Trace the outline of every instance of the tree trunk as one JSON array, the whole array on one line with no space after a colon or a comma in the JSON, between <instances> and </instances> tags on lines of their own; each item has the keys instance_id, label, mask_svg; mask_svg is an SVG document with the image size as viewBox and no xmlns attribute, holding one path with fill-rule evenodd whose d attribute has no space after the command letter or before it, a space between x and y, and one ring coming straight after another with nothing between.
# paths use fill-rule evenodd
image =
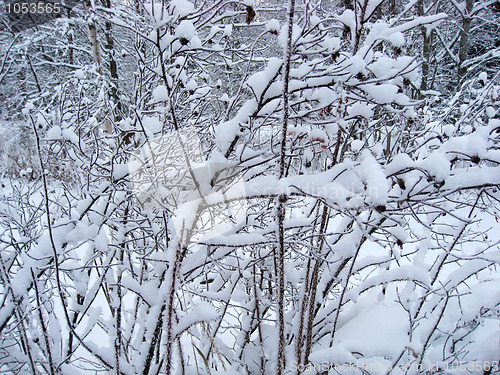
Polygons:
<instances>
[{"instance_id":1,"label":"tree trunk","mask_svg":"<svg viewBox=\"0 0 500 375\"><path fill-rule=\"evenodd\" d=\"M422 39L423 42L422 47L423 60L422 65L422 80L421 80L419 97L422 98L423 96L422 92L430 89L428 82L430 67L430 62L432 51L433 36L434 30L427 31L429 30L424 26L421 27ZM419 16L425 16L426 12L424 8L423 0L419 0L417 4L417 11Z\"/></svg>"},{"instance_id":2,"label":"tree trunk","mask_svg":"<svg viewBox=\"0 0 500 375\"><path fill-rule=\"evenodd\" d=\"M459 53L458 76L458 80L457 85L459 90L463 82L468 69L464 65L464 64L468 57L468 47L469 34L472 20L470 15L474 4L474 0L466 0L466 8L463 15L462 22L462 27L460 33Z\"/></svg>"},{"instance_id":3,"label":"tree trunk","mask_svg":"<svg viewBox=\"0 0 500 375\"><path fill-rule=\"evenodd\" d=\"M91 12L92 6L90 0L85 0L84 4L88 14L89 19L88 22L88 28L89 38L91 45L91 49L92 55L98 66L98 71L101 73L102 61L99 42L97 38L97 29L95 24L92 19Z\"/></svg>"},{"instance_id":4,"label":"tree trunk","mask_svg":"<svg viewBox=\"0 0 500 375\"><path fill-rule=\"evenodd\" d=\"M121 112L121 104L118 93L118 70L116 61L115 56L114 46L114 42L111 31L112 27L111 22L107 21L105 23L105 29L106 51L108 55L109 63L109 70L111 78L111 86L110 95L111 99L115 106L114 110L115 116L115 121L119 121L122 117L117 113ZM102 3L106 8L111 9L111 0L103 0Z\"/></svg>"}]
</instances>

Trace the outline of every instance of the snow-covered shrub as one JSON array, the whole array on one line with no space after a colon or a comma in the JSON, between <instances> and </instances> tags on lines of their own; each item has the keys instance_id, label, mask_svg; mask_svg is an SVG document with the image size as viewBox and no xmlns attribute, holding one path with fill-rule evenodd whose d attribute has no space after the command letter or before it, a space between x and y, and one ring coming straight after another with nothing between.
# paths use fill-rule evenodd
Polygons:
<instances>
[{"instance_id":1,"label":"snow-covered shrub","mask_svg":"<svg viewBox=\"0 0 500 375\"><path fill-rule=\"evenodd\" d=\"M316 2L295 3L295 15L280 4L212 2L203 3L177 0L121 4L86 2L89 33L94 50L95 66L74 55L79 64L49 95L34 97L34 108L25 113L26 121L33 121L37 158L32 170L41 178L32 187L12 188L0 200L1 248L0 369L22 373L213 374L353 373L450 373L458 363L474 366L468 373L483 373L487 362L498 361L498 231L487 229L498 228L499 170L498 76L482 74L463 84L455 98L421 101L421 59L406 54L416 30L437 28L446 14L418 15L413 2L392 7L392 2L360 0L353 7L324 9ZM61 164L74 176L71 185L52 171ZM383 18L386 7L392 14Z\"/></svg>"}]
</instances>

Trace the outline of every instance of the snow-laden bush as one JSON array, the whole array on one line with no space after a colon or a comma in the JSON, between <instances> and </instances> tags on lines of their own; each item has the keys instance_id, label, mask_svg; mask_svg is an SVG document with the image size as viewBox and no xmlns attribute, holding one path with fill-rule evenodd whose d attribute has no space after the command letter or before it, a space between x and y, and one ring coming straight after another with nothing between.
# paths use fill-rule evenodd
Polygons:
<instances>
[{"instance_id":1,"label":"snow-laden bush","mask_svg":"<svg viewBox=\"0 0 500 375\"><path fill-rule=\"evenodd\" d=\"M137 8L103 2L103 8L86 2L92 46L103 45L93 67L83 64L48 95L33 96L34 107L24 114L33 127L37 162L32 167L39 179L30 185L15 183L2 192L0 204L1 249L0 369L19 373L226 374L340 373L345 374L453 373L459 370L483 374L499 356L498 230L499 180L499 76L478 75L463 85L454 98L422 99L420 59L403 53L414 30L438 28L446 14L419 16L412 2L395 8L381 1L357 1L352 9L335 9L326 14L312 2L265 8L251 2L199 4L179 0L168 2L137 2ZM52 171L59 164L71 171L71 185ZM384 18L379 10L388 8L393 14ZM124 48L122 61L114 48ZM51 119L39 127L44 114Z\"/></svg>"}]
</instances>

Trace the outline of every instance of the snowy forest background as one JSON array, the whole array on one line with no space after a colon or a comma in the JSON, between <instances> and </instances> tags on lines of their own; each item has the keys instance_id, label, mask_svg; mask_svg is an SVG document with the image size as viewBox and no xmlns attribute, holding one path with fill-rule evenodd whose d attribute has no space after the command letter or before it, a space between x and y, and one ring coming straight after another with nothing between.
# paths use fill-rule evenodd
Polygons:
<instances>
[{"instance_id":1,"label":"snowy forest background","mask_svg":"<svg viewBox=\"0 0 500 375\"><path fill-rule=\"evenodd\" d=\"M500 354L499 200L500 170L500 2L472 0L290 0L286 3L272 0L84 0L55 20L19 31L13 30L5 20L0 33L0 373L10 374L483 374L499 373Z\"/></svg>"}]
</instances>

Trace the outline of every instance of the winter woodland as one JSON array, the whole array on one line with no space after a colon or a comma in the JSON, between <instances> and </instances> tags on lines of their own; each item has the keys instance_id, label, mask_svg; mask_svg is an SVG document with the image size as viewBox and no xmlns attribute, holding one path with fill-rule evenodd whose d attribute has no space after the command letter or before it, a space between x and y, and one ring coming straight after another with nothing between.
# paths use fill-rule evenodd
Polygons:
<instances>
[{"instance_id":1,"label":"winter woodland","mask_svg":"<svg viewBox=\"0 0 500 375\"><path fill-rule=\"evenodd\" d=\"M110 0L59 1L60 15L17 29L5 15L12 0L0 1L0 184L0 374L114 374L118 375L271 374L483 374L500 373L500 1L488 0Z\"/></svg>"}]
</instances>

